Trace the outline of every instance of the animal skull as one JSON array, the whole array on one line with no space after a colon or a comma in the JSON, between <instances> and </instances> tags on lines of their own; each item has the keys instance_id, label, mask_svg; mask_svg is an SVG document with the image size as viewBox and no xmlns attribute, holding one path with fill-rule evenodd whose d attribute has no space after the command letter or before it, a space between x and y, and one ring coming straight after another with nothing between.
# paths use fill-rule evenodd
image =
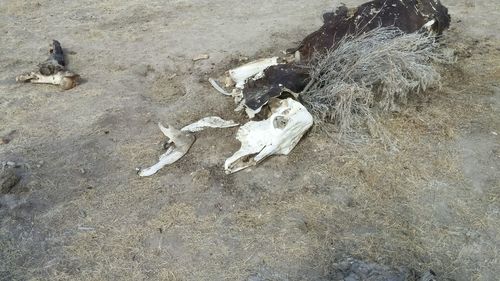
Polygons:
<instances>
[{"instance_id":1,"label":"animal skull","mask_svg":"<svg viewBox=\"0 0 500 281\"><path fill-rule=\"evenodd\" d=\"M269 156L277 154L288 155L297 144L306 131L313 125L313 117L302 104L290 98L284 100L274 99L270 102L271 115L268 119L261 121L251 121L240 128L237 134L237 138L242 144L240 149L232 156L225 161L225 170L227 174L231 174L257 164Z\"/></svg>"}]
</instances>

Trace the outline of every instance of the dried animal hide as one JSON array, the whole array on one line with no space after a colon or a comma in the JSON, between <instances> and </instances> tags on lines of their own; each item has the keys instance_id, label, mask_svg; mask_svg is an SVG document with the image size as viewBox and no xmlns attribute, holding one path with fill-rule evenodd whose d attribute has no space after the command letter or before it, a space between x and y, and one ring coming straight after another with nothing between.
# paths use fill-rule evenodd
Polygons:
<instances>
[{"instance_id":1,"label":"dried animal hide","mask_svg":"<svg viewBox=\"0 0 500 281\"><path fill-rule=\"evenodd\" d=\"M361 5L353 10L341 5L334 13L326 13L323 15L324 23L320 29L307 36L296 49L300 52L301 60L308 61L315 52L333 48L341 41L344 36L359 34L376 28L393 26L398 28L405 33L412 33L420 30L425 26L427 30L431 31L436 34L441 34L444 30L448 28L451 20L446 7L441 4L439 0L375 0ZM433 23L428 26L425 25L428 23Z\"/></svg>"},{"instance_id":2,"label":"dried animal hide","mask_svg":"<svg viewBox=\"0 0 500 281\"><path fill-rule=\"evenodd\" d=\"M245 99L245 105L252 110L258 112L271 98L280 96L284 92L299 93L307 84L309 80L309 70L306 68L298 65L288 64L282 64L280 65L272 66L263 71L263 77L255 81L248 81L243 90L243 94Z\"/></svg>"}]
</instances>

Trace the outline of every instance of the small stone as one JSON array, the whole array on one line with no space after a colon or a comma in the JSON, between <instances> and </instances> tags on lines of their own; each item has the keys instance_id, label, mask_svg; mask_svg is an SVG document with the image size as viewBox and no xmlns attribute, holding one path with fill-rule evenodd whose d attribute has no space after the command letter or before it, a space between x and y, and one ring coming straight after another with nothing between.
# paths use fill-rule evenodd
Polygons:
<instances>
[{"instance_id":1,"label":"small stone","mask_svg":"<svg viewBox=\"0 0 500 281\"><path fill-rule=\"evenodd\" d=\"M18 184L21 178L11 169L5 169L2 171L0 171L0 194L5 194L9 193L16 184Z\"/></svg>"},{"instance_id":2,"label":"small stone","mask_svg":"<svg viewBox=\"0 0 500 281\"><path fill-rule=\"evenodd\" d=\"M209 59L211 57L207 54L201 54L193 58L193 62L194 60L196 63L196 61Z\"/></svg>"}]
</instances>

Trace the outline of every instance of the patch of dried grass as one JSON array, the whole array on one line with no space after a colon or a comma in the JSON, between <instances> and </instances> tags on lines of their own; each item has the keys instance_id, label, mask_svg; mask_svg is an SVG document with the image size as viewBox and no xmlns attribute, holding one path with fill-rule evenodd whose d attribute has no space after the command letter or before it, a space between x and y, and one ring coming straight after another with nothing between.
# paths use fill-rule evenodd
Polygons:
<instances>
[{"instance_id":1,"label":"patch of dried grass","mask_svg":"<svg viewBox=\"0 0 500 281\"><path fill-rule=\"evenodd\" d=\"M338 131L341 135L351 133L361 126L365 126L372 134L381 131L376 121L376 112L390 112L398 109L399 105L406 103L408 95L424 91L428 88L439 84L441 77L434 67L433 63L449 63L454 60L453 56L439 45L435 37L424 33L405 34L397 28L385 27L366 32L358 36L347 36L340 42L336 48L323 54L318 54L311 62L311 81L304 91L301 96L305 105L315 117L317 126L329 132Z\"/></svg>"}]
</instances>

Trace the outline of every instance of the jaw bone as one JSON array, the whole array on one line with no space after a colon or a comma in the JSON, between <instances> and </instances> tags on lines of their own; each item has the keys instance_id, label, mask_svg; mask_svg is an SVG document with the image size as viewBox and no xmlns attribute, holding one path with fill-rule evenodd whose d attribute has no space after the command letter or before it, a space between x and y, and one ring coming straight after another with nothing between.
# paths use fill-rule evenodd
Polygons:
<instances>
[{"instance_id":1,"label":"jaw bone","mask_svg":"<svg viewBox=\"0 0 500 281\"><path fill-rule=\"evenodd\" d=\"M139 176L144 177L153 175L166 165L170 165L177 161L185 155L189 150L195 140L194 134L185 133L168 125L165 128L160 122L158 125L163 134L168 138L169 138L168 143L170 145L166 152L160 156L158 163L148 168L139 171Z\"/></svg>"},{"instance_id":2,"label":"jaw bone","mask_svg":"<svg viewBox=\"0 0 500 281\"><path fill-rule=\"evenodd\" d=\"M215 117L207 117L184 127L180 130L168 125L166 127L159 123L158 125L163 134L169 139L167 143L169 146L166 152L160 156L158 163L148 168L139 170L139 176L145 177L153 175L165 166L172 164L182 158L189 150L195 141L195 137L192 133L198 132L208 128L226 128L238 126L240 125L232 121L227 121L219 117L213 116Z\"/></svg>"},{"instance_id":3,"label":"jaw bone","mask_svg":"<svg viewBox=\"0 0 500 281\"><path fill-rule=\"evenodd\" d=\"M225 161L225 170L227 174L234 173L257 164L269 156L277 154L288 155L297 144L306 131L313 125L313 117L302 104L290 98L283 100L273 99L270 104L272 114L268 119L261 121L251 121L240 128L237 134L237 138L242 144L240 149L232 156Z\"/></svg>"}]
</instances>

